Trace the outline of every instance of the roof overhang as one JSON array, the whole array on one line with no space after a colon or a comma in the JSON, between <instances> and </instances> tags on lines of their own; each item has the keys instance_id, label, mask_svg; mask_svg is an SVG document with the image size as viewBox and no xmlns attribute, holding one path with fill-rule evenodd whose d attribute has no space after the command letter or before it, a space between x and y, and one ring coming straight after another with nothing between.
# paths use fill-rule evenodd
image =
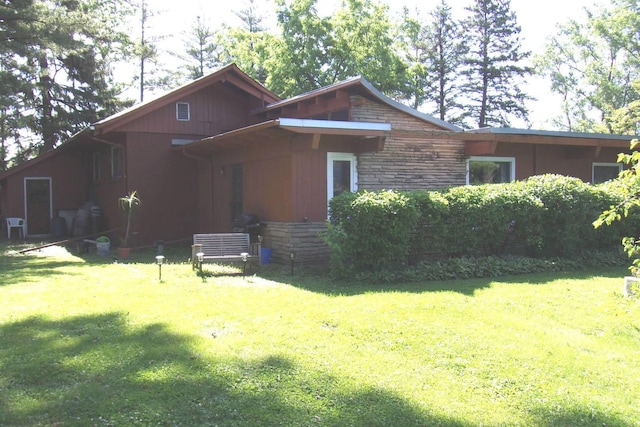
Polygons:
<instances>
[{"instance_id":1,"label":"roof overhang","mask_svg":"<svg viewBox=\"0 0 640 427\"><path fill-rule=\"evenodd\" d=\"M357 122L283 118L278 118L206 138L181 146L185 153L192 155L209 155L217 152L236 149L259 144L259 140L276 140L289 141L297 135L307 135L311 138L313 150L319 148L320 138L324 135L347 137L361 140L366 147L362 147L362 151L382 151L386 134L391 131L391 125L387 123Z\"/></svg>"},{"instance_id":2,"label":"roof overhang","mask_svg":"<svg viewBox=\"0 0 640 427\"><path fill-rule=\"evenodd\" d=\"M505 143L515 144L548 145L571 147L590 147L599 150L603 148L617 148L622 150L629 149L631 141L638 136L554 131L549 131L507 128L485 128L476 130L460 131L434 130L427 129L406 131L396 130L393 132L400 136L404 133L414 136L418 135L426 139L447 140L461 141L465 143L465 156L486 155L494 155L498 145Z\"/></svg>"}]
</instances>

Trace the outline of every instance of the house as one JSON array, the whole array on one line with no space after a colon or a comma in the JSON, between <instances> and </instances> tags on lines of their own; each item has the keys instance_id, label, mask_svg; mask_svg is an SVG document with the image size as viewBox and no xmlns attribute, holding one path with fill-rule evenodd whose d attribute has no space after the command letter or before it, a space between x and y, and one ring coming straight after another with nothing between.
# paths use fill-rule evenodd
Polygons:
<instances>
[{"instance_id":1,"label":"house","mask_svg":"<svg viewBox=\"0 0 640 427\"><path fill-rule=\"evenodd\" d=\"M96 122L50 152L0 174L0 207L5 217L25 217L29 236L52 234L52 220L76 212L85 205L99 211L102 229L116 229L121 223L116 199L136 189L143 203L136 226L138 246L159 240L178 241L198 232L230 232L234 219L243 214L256 214L264 224L263 245L272 248L274 260L287 261L292 252L300 262L322 262L328 258L328 250L317 234L326 226L328 201L340 191L392 189L436 189L476 182L509 181L543 173L566 174L594 183L617 175L621 167L616 161L617 153L629 150L630 137L622 136L491 128L467 131L408 107L385 96L361 76L287 99L281 99L232 64L163 95Z\"/></svg>"}]
</instances>

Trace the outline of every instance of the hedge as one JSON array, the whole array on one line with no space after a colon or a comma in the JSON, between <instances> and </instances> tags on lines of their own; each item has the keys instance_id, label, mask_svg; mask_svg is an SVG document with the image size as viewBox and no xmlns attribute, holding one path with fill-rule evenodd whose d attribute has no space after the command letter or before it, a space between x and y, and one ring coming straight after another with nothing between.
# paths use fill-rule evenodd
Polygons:
<instances>
[{"instance_id":1,"label":"hedge","mask_svg":"<svg viewBox=\"0 0 640 427\"><path fill-rule=\"evenodd\" d=\"M634 214L608 227L593 228L593 223L603 211L620 202L623 196L614 182L593 186L575 178L556 175L543 175L512 183L457 187L444 190L401 192L387 190L372 192L343 193L330 201L330 224L324 238L332 250L331 263L332 272L339 275L368 271L382 271L399 268L426 258L487 257L508 255L541 258L577 258L585 254L617 248L625 235L637 236L640 229L640 215Z\"/></svg>"}]
</instances>

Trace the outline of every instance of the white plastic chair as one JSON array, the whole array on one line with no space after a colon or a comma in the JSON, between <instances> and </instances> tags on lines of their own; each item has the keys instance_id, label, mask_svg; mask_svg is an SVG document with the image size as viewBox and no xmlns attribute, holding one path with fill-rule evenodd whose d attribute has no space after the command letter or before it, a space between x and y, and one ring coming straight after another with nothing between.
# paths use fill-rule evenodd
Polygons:
<instances>
[{"instance_id":1,"label":"white plastic chair","mask_svg":"<svg viewBox=\"0 0 640 427\"><path fill-rule=\"evenodd\" d=\"M26 235L26 224L23 218L6 218L8 238L10 239L11 237L11 229L14 228L18 228L19 232L19 234L23 239Z\"/></svg>"}]
</instances>

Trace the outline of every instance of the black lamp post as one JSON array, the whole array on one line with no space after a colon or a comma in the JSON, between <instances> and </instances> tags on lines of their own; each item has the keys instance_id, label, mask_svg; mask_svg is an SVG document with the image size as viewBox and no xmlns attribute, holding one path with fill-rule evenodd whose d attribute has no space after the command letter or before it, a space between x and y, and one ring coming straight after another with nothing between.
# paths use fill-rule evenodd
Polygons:
<instances>
[{"instance_id":1,"label":"black lamp post","mask_svg":"<svg viewBox=\"0 0 640 427\"><path fill-rule=\"evenodd\" d=\"M161 273L162 267L164 260L165 257L161 255L158 255L154 258L156 258L156 261L159 268L159 281L162 281L162 277Z\"/></svg>"},{"instance_id":2,"label":"black lamp post","mask_svg":"<svg viewBox=\"0 0 640 427\"><path fill-rule=\"evenodd\" d=\"M291 267L291 275L293 275L294 269L294 267L295 253L293 252L290 253Z\"/></svg>"},{"instance_id":3,"label":"black lamp post","mask_svg":"<svg viewBox=\"0 0 640 427\"><path fill-rule=\"evenodd\" d=\"M249 254L245 252L244 252L242 253L241 254L241 258L243 262L243 276L245 276L246 266L248 260L248 256Z\"/></svg>"},{"instance_id":4,"label":"black lamp post","mask_svg":"<svg viewBox=\"0 0 640 427\"><path fill-rule=\"evenodd\" d=\"M202 274L202 265L204 261L204 253L202 252L198 252L196 255L198 261L198 265L200 274Z\"/></svg>"}]
</instances>

